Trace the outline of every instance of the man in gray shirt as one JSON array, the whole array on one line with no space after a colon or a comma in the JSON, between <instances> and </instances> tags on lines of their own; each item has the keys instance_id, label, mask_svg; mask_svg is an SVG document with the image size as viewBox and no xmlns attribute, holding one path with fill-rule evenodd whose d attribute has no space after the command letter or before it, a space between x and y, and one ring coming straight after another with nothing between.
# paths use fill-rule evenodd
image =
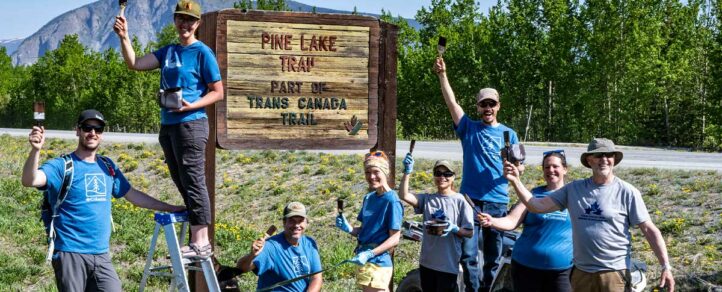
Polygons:
<instances>
[{"instance_id":1,"label":"man in gray shirt","mask_svg":"<svg viewBox=\"0 0 722 292\"><path fill-rule=\"evenodd\" d=\"M662 271L660 278L660 285L674 292L674 281L665 243L661 233L651 220L640 192L632 185L620 179L613 174L613 169L623 158L622 152L616 151L613 141L602 138L595 138L590 143L587 151L581 155L581 164L593 170L591 178L574 181L544 198L534 198L520 180L518 171L512 163L505 163L505 176L515 189L520 201L533 213L546 213L567 208L572 221L574 256L574 267L571 278L571 284L574 291L631 291L629 274L631 254L631 236L629 230L631 226L639 227L659 261Z\"/></svg>"}]
</instances>

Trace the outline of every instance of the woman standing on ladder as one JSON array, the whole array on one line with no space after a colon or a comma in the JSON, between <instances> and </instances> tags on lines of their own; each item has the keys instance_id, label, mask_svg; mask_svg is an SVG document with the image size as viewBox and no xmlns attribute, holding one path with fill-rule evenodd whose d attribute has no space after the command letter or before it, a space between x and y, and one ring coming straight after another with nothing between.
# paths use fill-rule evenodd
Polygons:
<instances>
[{"instance_id":1,"label":"woman standing on ladder","mask_svg":"<svg viewBox=\"0 0 722 292\"><path fill-rule=\"evenodd\" d=\"M205 153L209 132L208 120L205 107L223 99L224 91L219 68L215 57L211 49L196 38L195 34L201 22L201 6L193 0L181 0L177 3L174 13L174 23L180 43L166 46L137 59L128 34L128 26L126 18L122 16L117 17L113 28L120 40L122 55L129 69L140 71L161 68L161 90L159 94L159 104L161 104L161 126L159 138L172 179L182 196L189 213L191 236L190 244L182 248L184 257L206 257L211 255L211 247L208 235L208 226L211 222L210 204L205 179Z\"/></svg>"}]
</instances>

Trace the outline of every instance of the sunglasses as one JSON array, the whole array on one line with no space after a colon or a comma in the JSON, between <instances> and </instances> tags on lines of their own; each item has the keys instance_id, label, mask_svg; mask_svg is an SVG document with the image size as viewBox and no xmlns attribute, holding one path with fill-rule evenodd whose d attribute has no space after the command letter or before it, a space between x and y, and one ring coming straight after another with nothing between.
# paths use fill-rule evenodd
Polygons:
<instances>
[{"instance_id":1,"label":"sunglasses","mask_svg":"<svg viewBox=\"0 0 722 292\"><path fill-rule=\"evenodd\" d=\"M492 107L492 108L494 107L499 103L493 100L482 100L477 103L477 106L481 107L479 108Z\"/></svg>"},{"instance_id":2,"label":"sunglasses","mask_svg":"<svg viewBox=\"0 0 722 292\"><path fill-rule=\"evenodd\" d=\"M368 158L372 156L375 157L382 157L388 160L388 158L384 152L382 151L376 151L368 153L365 154L365 158Z\"/></svg>"},{"instance_id":3,"label":"sunglasses","mask_svg":"<svg viewBox=\"0 0 722 292\"><path fill-rule=\"evenodd\" d=\"M608 152L606 153L596 153L592 155L595 158L599 159L603 157L610 158L616 157L614 152Z\"/></svg>"},{"instance_id":4,"label":"sunglasses","mask_svg":"<svg viewBox=\"0 0 722 292\"><path fill-rule=\"evenodd\" d=\"M445 178L451 177L455 175L455 173L451 171L434 171L433 175L435 176L433 177L442 177L440 176L447 177Z\"/></svg>"},{"instance_id":5,"label":"sunglasses","mask_svg":"<svg viewBox=\"0 0 722 292\"><path fill-rule=\"evenodd\" d=\"M565 158L565 151L561 149L556 149L558 150L554 150L543 152L543 158L547 158L546 157L555 153L560 155L561 156Z\"/></svg>"},{"instance_id":6,"label":"sunglasses","mask_svg":"<svg viewBox=\"0 0 722 292\"><path fill-rule=\"evenodd\" d=\"M97 135L103 133L104 129L104 126L96 126L90 125L82 124L78 127L84 132L91 132L93 129Z\"/></svg>"}]
</instances>

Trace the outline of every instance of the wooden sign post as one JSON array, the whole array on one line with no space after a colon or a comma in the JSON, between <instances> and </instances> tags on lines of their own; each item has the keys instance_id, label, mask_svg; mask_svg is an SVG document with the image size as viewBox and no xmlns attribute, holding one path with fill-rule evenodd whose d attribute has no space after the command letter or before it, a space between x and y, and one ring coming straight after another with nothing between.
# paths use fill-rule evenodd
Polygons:
<instances>
[{"instance_id":1,"label":"wooden sign post","mask_svg":"<svg viewBox=\"0 0 722 292\"><path fill-rule=\"evenodd\" d=\"M214 50L221 72L226 96L224 100L208 107L210 130L209 144L224 149L364 149L375 148L386 152L394 169L396 137L396 43L398 28L372 17L341 14L324 14L260 11L246 11L228 9L204 14L202 23L198 31L200 40ZM206 155L206 176L211 205L212 218L215 222L215 147L208 147ZM213 244L214 228L211 224L209 234ZM390 185L395 184L392 171ZM203 285L194 285L199 291ZM196 281L203 281L197 275Z\"/></svg>"}]
</instances>

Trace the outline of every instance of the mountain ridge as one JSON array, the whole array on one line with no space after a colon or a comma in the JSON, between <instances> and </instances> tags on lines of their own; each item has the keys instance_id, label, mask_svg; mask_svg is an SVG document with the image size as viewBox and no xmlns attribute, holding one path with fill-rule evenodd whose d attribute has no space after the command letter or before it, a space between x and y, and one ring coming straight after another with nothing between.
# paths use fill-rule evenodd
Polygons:
<instances>
[{"instance_id":1,"label":"mountain ridge","mask_svg":"<svg viewBox=\"0 0 722 292\"><path fill-rule=\"evenodd\" d=\"M112 26L119 9L117 0L99 0L61 14L41 27L37 32L20 41L16 40L7 47L14 65L27 65L35 63L45 52L55 50L65 36L71 34L77 34L79 42L89 49L95 51L103 51L111 48L119 50L119 42L117 36L112 30ZM125 12L129 25L129 32L132 37L136 37L143 46L155 40L157 33L164 27L172 22L172 14L177 0L156 0L154 1L129 1ZM234 0L199 0L204 12L215 11L233 7ZM287 5L291 10L299 12L309 12L313 11L313 6L293 1L287 1ZM337 13L348 14L352 12L316 7L316 13ZM412 26L418 28L419 24L415 20L407 19ZM364 13L358 14L378 17L380 14ZM0 46L5 45L0 41Z\"/></svg>"}]
</instances>

